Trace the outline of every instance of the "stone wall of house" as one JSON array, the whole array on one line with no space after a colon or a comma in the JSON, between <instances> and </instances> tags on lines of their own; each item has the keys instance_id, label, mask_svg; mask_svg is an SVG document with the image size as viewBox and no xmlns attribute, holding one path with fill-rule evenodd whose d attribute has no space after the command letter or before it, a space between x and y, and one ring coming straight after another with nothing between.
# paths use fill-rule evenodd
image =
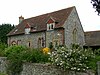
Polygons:
<instances>
[{"instance_id":1,"label":"stone wall of house","mask_svg":"<svg viewBox=\"0 0 100 75\"><path fill-rule=\"evenodd\" d=\"M69 71L63 71L59 69L58 68L53 66L49 64L41 64L37 63L39 64L35 63L34 64L32 63L27 63L23 65L23 70L21 74L22 75L96 75L90 71L89 71L86 73L79 72Z\"/></svg>"},{"instance_id":2,"label":"stone wall of house","mask_svg":"<svg viewBox=\"0 0 100 75\"><path fill-rule=\"evenodd\" d=\"M46 45L48 48L50 44L52 41L52 45L55 47L57 45L63 45L64 43L64 32L63 34L64 30L62 29L56 29L52 30L46 31Z\"/></svg>"},{"instance_id":3,"label":"stone wall of house","mask_svg":"<svg viewBox=\"0 0 100 75\"><path fill-rule=\"evenodd\" d=\"M30 45L30 47L33 48L38 48L39 43L38 45L38 39L43 37L45 41L45 32L38 32L36 33L26 34L14 36L8 37L8 44L10 45L14 42L16 42L16 44L21 45L23 45L29 47L29 43ZM45 43L44 42L44 44L45 44Z\"/></svg>"},{"instance_id":4,"label":"stone wall of house","mask_svg":"<svg viewBox=\"0 0 100 75\"><path fill-rule=\"evenodd\" d=\"M6 71L7 67L7 58L5 57L0 57L0 73L6 73L7 69Z\"/></svg>"},{"instance_id":5,"label":"stone wall of house","mask_svg":"<svg viewBox=\"0 0 100 75\"><path fill-rule=\"evenodd\" d=\"M74 43L79 44L83 46L85 44L84 37L84 33L83 28L80 21L78 14L75 8L74 8L71 13L68 17L68 18L65 22L64 26L65 30L65 44L69 46L70 46L70 44ZM76 31L76 34L74 34L75 32L73 31ZM69 40L69 38L70 38L70 39Z\"/></svg>"},{"instance_id":6,"label":"stone wall of house","mask_svg":"<svg viewBox=\"0 0 100 75\"><path fill-rule=\"evenodd\" d=\"M56 42L58 45L63 45L64 43L64 35L63 37L64 33L64 30L62 29L55 29L57 30L52 30L48 31L44 32L46 31L42 32L40 32L28 34L19 35L15 36L8 37L8 44L10 45L14 42L18 45L24 45L28 47L29 47L29 43L30 43L30 47L33 48L39 48L37 47L41 44L37 43L39 42L38 39L43 37L44 39L44 47L47 46L45 47L49 47L50 42L52 42L52 43L55 47Z\"/></svg>"}]
</instances>

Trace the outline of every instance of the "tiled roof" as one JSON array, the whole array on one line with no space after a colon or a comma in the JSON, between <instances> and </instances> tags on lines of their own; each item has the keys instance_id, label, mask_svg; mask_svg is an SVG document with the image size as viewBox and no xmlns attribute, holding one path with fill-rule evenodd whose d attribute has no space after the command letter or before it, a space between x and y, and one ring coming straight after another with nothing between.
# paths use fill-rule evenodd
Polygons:
<instances>
[{"instance_id":1,"label":"tiled roof","mask_svg":"<svg viewBox=\"0 0 100 75\"><path fill-rule=\"evenodd\" d=\"M85 38L86 46L100 46L100 31L87 31L89 32L85 32Z\"/></svg>"},{"instance_id":2,"label":"tiled roof","mask_svg":"<svg viewBox=\"0 0 100 75\"><path fill-rule=\"evenodd\" d=\"M57 28L62 27L65 21L65 19L66 21L71 12L74 7L69 7L71 8L68 8L57 11L49 13L34 17L26 19L25 19L15 28L8 34L8 36L15 35L24 34L24 30L27 23L32 27L30 28L34 28L35 26L36 30L36 31L32 30L34 31L31 30L31 32L37 32L35 31L39 32L38 31L42 31L46 30L47 26L46 22L47 24L47 22L50 18L51 16L55 22L55 28ZM17 28L17 32L16 30Z\"/></svg>"},{"instance_id":3,"label":"tiled roof","mask_svg":"<svg viewBox=\"0 0 100 75\"><path fill-rule=\"evenodd\" d=\"M28 22L25 26L25 28L30 28L31 27L29 23Z\"/></svg>"}]
</instances>

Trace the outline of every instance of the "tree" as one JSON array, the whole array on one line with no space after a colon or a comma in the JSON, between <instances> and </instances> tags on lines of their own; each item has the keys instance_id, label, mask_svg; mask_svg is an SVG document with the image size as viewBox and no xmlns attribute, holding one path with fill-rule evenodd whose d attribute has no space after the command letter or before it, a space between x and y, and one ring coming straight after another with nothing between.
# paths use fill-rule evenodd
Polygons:
<instances>
[{"instance_id":1,"label":"tree","mask_svg":"<svg viewBox=\"0 0 100 75\"><path fill-rule=\"evenodd\" d=\"M10 24L4 24L0 25L0 43L4 43L7 44L7 34L14 28L14 24L13 26Z\"/></svg>"},{"instance_id":2,"label":"tree","mask_svg":"<svg viewBox=\"0 0 100 75\"><path fill-rule=\"evenodd\" d=\"M91 0L91 2L93 6L93 8L95 8L98 13L99 16L100 14L100 0Z\"/></svg>"}]
</instances>

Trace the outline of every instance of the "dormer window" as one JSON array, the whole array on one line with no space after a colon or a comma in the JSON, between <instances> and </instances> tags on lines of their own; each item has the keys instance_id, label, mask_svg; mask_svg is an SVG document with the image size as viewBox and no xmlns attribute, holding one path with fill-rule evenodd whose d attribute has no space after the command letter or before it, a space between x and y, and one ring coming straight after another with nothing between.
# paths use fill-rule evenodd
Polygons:
<instances>
[{"instance_id":1,"label":"dormer window","mask_svg":"<svg viewBox=\"0 0 100 75\"><path fill-rule=\"evenodd\" d=\"M51 17L47 22L47 30L53 30L55 26L55 22Z\"/></svg>"},{"instance_id":2,"label":"dormer window","mask_svg":"<svg viewBox=\"0 0 100 75\"><path fill-rule=\"evenodd\" d=\"M55 26L55 23L49 23L51 24L47 24L47 30L53 30Z\"/></svg>"},{"instance_id":3,"label":"dormer window","mask_svg":"<svg viewBox=\"0 0 100 75\"><path fill-rule=\"evenodd\" d=\"M16 30L12 33L16 33L18 30L19 29L14 29Z\"/></svg>"},{"instance_id":4,"label":"dormer window","mask_svg":"<svg viewBox=\"0 0 100 75\"><path fill-rule=\"evenodd\" d=\"M29 24L27 23L25 27L25 34L30 34L31 28Z\"/></svg>"},{"instance_id":5,"label":"dormer window","mask_svg":"<svg viewBox=\"0 0 100 75\"><path fill-rule=\"evenodd\" d=\"M52 23L51 25L51 29L54 29L54 25Z\"/></svg>"}]
</instances>

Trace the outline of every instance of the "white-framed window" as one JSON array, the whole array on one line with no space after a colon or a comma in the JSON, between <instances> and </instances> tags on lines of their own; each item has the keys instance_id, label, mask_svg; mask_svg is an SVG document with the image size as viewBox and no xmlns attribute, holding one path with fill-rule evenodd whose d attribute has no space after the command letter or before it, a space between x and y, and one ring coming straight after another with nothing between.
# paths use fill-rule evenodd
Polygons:
<instances>
[{"instance_id":1,"label":"white-framed window","mask_svg":"<svg viewBox=\"0 0 100 75\"><path fill-rule=\"evenodd\" d=\"M55 26L55 23L49 23L51 24L47 24L47 30L53 30Z\"/></svg>"},{"instance_id":2,"label":"white-framed window","mask_svg":"<svg viewBox=\"0 0 100 75\"><path fill-rule=\"evenodd\" d=\"M30 34L30 30L32 29L28 28L25 28L25 34Z\"/></svg>"}]
</instances>

